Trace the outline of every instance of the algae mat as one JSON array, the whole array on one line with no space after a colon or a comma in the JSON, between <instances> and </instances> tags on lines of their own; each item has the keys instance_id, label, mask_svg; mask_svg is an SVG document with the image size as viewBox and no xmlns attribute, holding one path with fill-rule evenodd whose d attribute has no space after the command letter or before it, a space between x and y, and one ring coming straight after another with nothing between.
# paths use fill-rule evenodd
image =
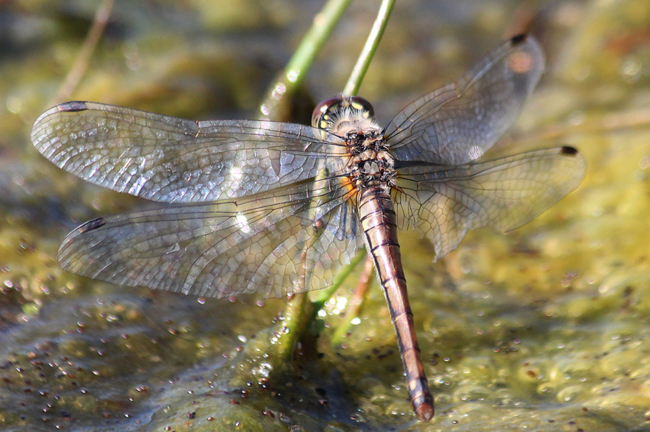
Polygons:
<instances>
[{"instance_id":1,"label":"algae mat","mask_svg":"<svg viewBox=\"0 0 650 432\"><path fill-rule=\"evenodd\" d=\"M242 299L222 302L112 286L64 274L55 263L56 250L65 233L83 220L148 204L97 188L57 170L32 149L28 139L31 124L45 108L78 50L96 5L67 2L15 2L0 9L6 28L2 35L0 142L0 283L0 426L6 431L69 430L289 430L293 431L412 430L640 431L650 429L650 265L650 34L650 3L632 1L540 2L537 31L547 53L548 70L500 153L569 144L580 149L588 161L588 174L579 189L532 223L506 235L485 230L471 233L452 254L434 265L431 245L410 235L402 236L412 302L427 373L438 413L430 424L418 424L411 413L393 331L382 294L375 286L343 346L329 343L351 296L353 279L328 304L318 322L319 337L308 338L293 364L282 368L264 355L274 337L270 330L284 303L279 300ZM321 3L278 1L221 2L217 9L207 2L116 4L111 23L74 97L197 119L250 117L275 72L284 65ZM498 43L529 10L516 1L400 2L360 93L373 102L381 122L417 96L455 78ZM306 92L315 102L340 91L376 11L366 4L354 4L308 75Z\"/></svg>"}]
</instances>

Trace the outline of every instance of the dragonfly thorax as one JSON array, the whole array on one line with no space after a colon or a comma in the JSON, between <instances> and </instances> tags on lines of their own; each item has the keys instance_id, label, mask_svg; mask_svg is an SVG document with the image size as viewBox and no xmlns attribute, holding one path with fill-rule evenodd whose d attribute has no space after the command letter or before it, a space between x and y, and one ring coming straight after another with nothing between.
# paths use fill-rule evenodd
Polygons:
<instances>
[{"instance_id":1,"label":"dragonfly thorax","mask_svg":"<svg viewBox=\"0 0 650 432\"><path fill-rule=\"evenodd\" d=\"M394 166L394 158L382 147L376 148L367 148L361 152L351 156L348 167L348 177L352 185L358 189L376 186L384 186L387 188L391 188L395 186L396 172Z\"/></svg>"},{"instance_id":2,"label":"dragonfly thorax","mask_svg":"<svg viewBox=\"0 0 650 432\"><path fill-rule=\"evenodd\" d=\"M348 97L340 96L320 103L314 110L312 118L312 126L324 129L344 139L346 148L346 152L349 158L346 164L346 174L350 184L353 188L358 189L382 185L388 188L395 186L396 173L394 167L394 157L388 153L383 130L374 120L374 111L371 104L364 99L356 96Z\"/></svg>"}]
</instances>

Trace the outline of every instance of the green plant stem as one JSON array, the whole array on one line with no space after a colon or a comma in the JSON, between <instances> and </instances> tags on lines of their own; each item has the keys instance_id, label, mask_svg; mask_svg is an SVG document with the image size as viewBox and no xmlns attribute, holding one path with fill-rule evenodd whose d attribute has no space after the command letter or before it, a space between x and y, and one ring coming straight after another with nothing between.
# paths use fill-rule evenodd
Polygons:
<instances>
[{"instance_id":1,"label":"green plant stem","mask_svg":"<svg viewBox=\"0 0 650 432\"><path fill-rule=\"evenodd\" d=\"M330 0L319 15L315 17L313 26L308 32L291 60L269 90L261 106L262 115L273 120L286 120L288 101L302 81L307 70L349 4L349 0ZM305 294L299 294L288 302L284 310L284 321L282 325L284 335L276 350L283 361L288 361L296 344L308 326L315 318L318 312L355 268L366 257L366 250L361 250L351 261L349 265L342 268L335 277L330 288L322 291L317 300L310 304ZM343 95L355 95L359 88L383 34L396 0L383 0L378 14L359 58L343 91ZM372 278L365 283L367 289ZM304 293L309 287L302 287ZM353 318L353 312L348 320Z\"/></svg>"},{"instance_id":2,"label":"green plant stem","mask_svg":"<svg viewBox=\"0 0 650 432\"><path fill-rule=\"evenodd\" d=\"M282 314L282 320L277 323L274 327L273 332L276 338L275 347L277 358L283 362L289 362L292 357L298 343L311 321L310 317L313 316L313 305L309 301L306 293L294 295L285 305Z\"/></svg>"},{"instance_id":3,"label":"green plant stem","mask_svg":"<svg viewBox=\"0 0 650 432\"><path fill-rule=\"evenodd\" d=\"M304 37L301 43L285 68L276 78L269 88L260 108L263 117L271 120L282 121L287 121L288 106L292 95L303 81L307 71L312 64L316 56L330 35L350 3L350 0L329 0L321 11L314 17L313 24Z\"/></svg>"},{"instance_id":4,"label":"green plant stem","mask_svg":"<svg viewBox=\"0 0 650 432\"><path fill-rule=\"evenodd\" d=\"M346 96L351 96L357 93L384 32L394 6L395 0L383 0L372 28L360 55L345 86L342 94ZM343 268L338 272L331 287L322 291L318 298L314 303L314 313L317 314L318 312L334 293L365 255L365 249L363 253L359 253L351 263L350 265ZM347 319L350 320L354 317L352 313ZM368 284L372 280L371 276ZM349 326L344 325L345 329Z\"/></svg>"},{"instance_id":5,"label":"green plant stem","mask_svg":"<svg viewBox=\"0 0 650 432\"><path fill-rule=\"evenodd\" d=\"M345 86L342 94L346 96L356 95L360 87L362 81L365 75L383 34L396 0L383 0L376 18L365 45L361 53Z\"/></svg>"}]
</instances>

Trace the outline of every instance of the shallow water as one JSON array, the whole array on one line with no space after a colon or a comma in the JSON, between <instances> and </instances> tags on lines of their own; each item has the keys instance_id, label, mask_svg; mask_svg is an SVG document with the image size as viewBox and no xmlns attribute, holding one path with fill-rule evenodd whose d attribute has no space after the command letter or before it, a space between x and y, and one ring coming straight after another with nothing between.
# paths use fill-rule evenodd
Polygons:
<instances>
[{"instance_id":1,"label":"shallow water","mask_svg":"<svg viewBox=\"0 0 650 432\"><path fill-rule=\"evenodd\" d=\"M4 431L71 430L327 430L434 430L639 431L650 428L650 241L650 32L650 3L644 0L614 2L537 2L542 11L536 31L548 55L547 72L499 153L562 145L577 146L587 159L588 173L579 189L535 221L507 235L484 230L469 234L458 249L434 265L432 245L407 233L401 239L418 335L438 414L430 424L417 423L410 408L394 333L382 293L374 286L357 323L342 345L329 343L356 281L352 277L333 299L290 365L280 365L267 355L283 300L203 300L144 289L122 288L62 273L54 260L59 242L77 222L147 204L136 199L92 186L62 172L36 153L28 140L32 122L48 105L74 58L94 11L95 3L22 1L0 9L6 30L0 35L5 50L0 59L0 195L2 202L0 230L0 425ZM275 0L264 2L223 2L215 9L208 2L117 4L105 37L74 97L197 119L252 117L267 85L291 54L321 4ZM490 50L525 18L527 10L515 1L400 1L360 94L373 102L381 122L420 94L454 79ZM309 73L305 88L315 102L341 90L359 49L375 12L375 4L357 2Z\"/></svg>"}]
</instances>

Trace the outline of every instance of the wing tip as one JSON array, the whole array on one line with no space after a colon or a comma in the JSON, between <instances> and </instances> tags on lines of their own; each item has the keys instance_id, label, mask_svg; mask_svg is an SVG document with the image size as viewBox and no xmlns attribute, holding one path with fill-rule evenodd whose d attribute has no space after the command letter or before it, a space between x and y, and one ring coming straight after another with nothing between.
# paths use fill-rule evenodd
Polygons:
<instances>
[{"instance_id":1,"label":"wing tip","mask_svg":"<svg viewBox=\"0 0 650 432\"><path fill-rule=\"evenodd\" d=\"M64 270L73 274L99 280L110 281L102 278L91 272L92 265L96 264L95 257L87 252L92 251L92 246L88 244L84 244L84 238L79 239L79 236L102 227L107 223L105 219L102 217L90 220L80 225L69 233L67 235L59 247L57 260L60 267ZM117 284L123 285L122 282Z\"/></svg>"},{"instance_id":2,"label":"wing tip","mask_svg":"<svg viewBox=\"0 0 650 432\"><path fill-rule=\"evenodd\" d=\"M47 122L44 120L52 115L61 112L76 112L88 110L87 102L81 101L69 101L60 104L48 109L39 116L33 124L31 136L32 142L36 145L40 143L41 137L40 135Z\"/></svg>"}]
</instances>

